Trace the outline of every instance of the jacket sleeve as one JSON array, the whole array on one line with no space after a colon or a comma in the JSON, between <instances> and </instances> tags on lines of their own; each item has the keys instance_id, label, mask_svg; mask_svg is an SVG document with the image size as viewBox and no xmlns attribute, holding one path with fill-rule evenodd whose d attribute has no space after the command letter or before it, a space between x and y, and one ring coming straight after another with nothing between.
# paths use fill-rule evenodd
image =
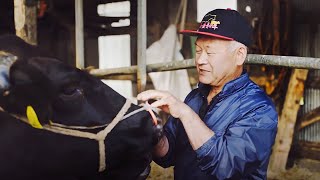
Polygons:
<instances>
[{"instance_id":1,"label":"jacket sleeve","mask_svg":"<svg viewBox=\"0 0 320 180\"><path fill-rule=\"evenodd\" d=\"M153 159L156 163L164 168L166 168L172 166L174 163L174 157L173 152L175 148L176 136L177 126L178 120L170 116L164 127L164 134L167 138L169 143L169 148L168 152L164 157L160 158L155 158Z\"/></svg>"},{"instance_id":2,"label":"jacket sleeve","mask_svg":"<svg viewBox=\"0 0 320 180\"><path fill-rule=\"evenodd\" d=\"M164 126L164 134L167 138L169 143L169 148L168 152L164 157L160 158L153 158L153 162L154 161L159 165L165 168L169 167L174 165L175 163L174 151L176 146L176 137L178 132L178 126L182 126L182 125L179 119L174 118L171 115ZM194 89L186 97L184 102L186 103L191 99L194 97L198 90Z\"/></svg>"},{"instance_id":3,"label":"jacket sleeve","mask_svg":"<svg viewBox=\"0 0 320 180\"><path fill-rule=\"evenodd\" d=\"M196 152L200 169L208 174L214 175L219 179L225 179L233 177L242 176L253 171L258 166L265 165L266 170L277 130L277 113L272 107L268 106L254 111L241 118L240 120L230 125L225 132L217 133L202 146L196 150ZM264 174L267 172L260 172L260 174Z\"/></svg>"}]
</instances>

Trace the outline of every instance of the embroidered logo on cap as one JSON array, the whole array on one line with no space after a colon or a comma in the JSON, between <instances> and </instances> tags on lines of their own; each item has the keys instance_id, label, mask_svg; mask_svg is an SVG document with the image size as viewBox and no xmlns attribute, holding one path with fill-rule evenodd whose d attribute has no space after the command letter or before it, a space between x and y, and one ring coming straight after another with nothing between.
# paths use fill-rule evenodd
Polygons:
<instances>
[{"instance_id":1,"label":"embroidered logo on cap","mask_svg":"<svg viewBox=\"0 0 320 180\"><path fill-rule=\"evenodd\" d=\"M205 17L209 16L209 19L206 21L202 21L199 28L204 29L214 29L214 30L218 29L218 25L220 24L220 21L217 21L216 18L218 16L214 15L208 14Z\"/></svg>"}]
</instances>

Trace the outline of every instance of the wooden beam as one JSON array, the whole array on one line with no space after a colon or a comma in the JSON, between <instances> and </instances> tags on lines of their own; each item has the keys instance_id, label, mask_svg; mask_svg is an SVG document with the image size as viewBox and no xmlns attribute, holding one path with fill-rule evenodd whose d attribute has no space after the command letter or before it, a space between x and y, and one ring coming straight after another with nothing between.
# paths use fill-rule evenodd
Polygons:
<instances>
[{"instance_id":1,"label":"wooden beam","mask_svg":"<svg viewBox=\"0 0 320 180\"><path fill-rule=\"evenodd\" d=\"M301 158L305 158L317 160L320 160L320 155L319 157L320 151L320 143L318 142L312 142L300 141L299 143L298 141L298 146L296 152L297 150L297 157Z\"/></svg>"},{"instance_id":2,"label":"wooden beam","mask_svg":"<svg viewBox=\"0 0 320 180\"><path fill-rule=\"evenodd\" d=\"M14 0L14 17L15 25L16 35L20 37L30 44L35 45L37 44L37 18L36 9L37 1L33 0Z\"/></svg>"},{"instance_id":3,"label":"wooden beam","mask_svg":"<svg viewBox=\"0 0 320 180\"><path fill-rule=\"evenodd\" d=\"M298 130L300 130L310 125L319 121L320 121L320 107L316 107L318 108L314 109L306 114L301 118L301 123L298 128Z\"/></svg>"},{"instance_id":4,"label":"wooden beam","mask_svg":"<svg viewBox=\"0 0 320 180\"><path fill-rule=\"evenodd\" d=\"M278 124L278 130L274 146L273 147L273 152L270 159L269 168L269 177L273 177L279 173L286 170L285 169L289 152L291 147L293 134L298 112L300 106L299 102L303 95L304 89L304 83L307 77L308 70L296 69L292 72L289 83L282 112Z\"/></svg>"}]
</instances>

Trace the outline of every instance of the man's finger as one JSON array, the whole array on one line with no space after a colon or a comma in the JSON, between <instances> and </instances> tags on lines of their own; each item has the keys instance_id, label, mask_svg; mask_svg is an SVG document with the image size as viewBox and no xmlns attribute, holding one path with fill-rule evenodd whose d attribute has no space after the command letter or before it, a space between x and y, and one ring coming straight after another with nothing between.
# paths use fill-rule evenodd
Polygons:
<instances>
[{"instance_id":1,"label":"man's finger","mask_svg":"<svg viewBox=\"0 0 320 180\"><path fill-rule=\"evenodd\" d=\"M150 99L160 99L164 97L165 95L165 93L161 91L155 90L146 90L148 91L141 92L141 93L137 95L137 99L142 101L146 101Z\"/></svg>"},{"instance_id":2,"label":"man's finger","mask_svg":"<svg viewBox=\"0 0 320 180\"><path fill-rule=\"evenodd\" d=\"M162 99L161 99L159 100L158 100L152 103L151 106L153 107L157 107L155 108L168 105L168 103Z\"/></svg>"}]
</instances>

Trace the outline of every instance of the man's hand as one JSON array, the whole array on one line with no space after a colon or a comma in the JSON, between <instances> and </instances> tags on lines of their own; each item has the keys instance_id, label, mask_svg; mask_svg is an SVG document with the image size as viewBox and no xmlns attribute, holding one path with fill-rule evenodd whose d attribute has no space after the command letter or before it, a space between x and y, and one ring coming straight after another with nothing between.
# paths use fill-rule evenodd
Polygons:
<instances>
[{"instance_id":1,"label":"man's hand","mask_svg":"<svg viewBox=\"0 0 320 180\"><path fill-rule=\"evenodd\" d=\"M177 98L170 94L169 92L156 90L148 90L138 94L137 99L143 101L147 101L151 99L157 100L150 105L153 107L159 108L165 112L170 114L174 117L177 118L181 118L184 113L183 113L186 108L190 108L188 106Z\"/></svg>"},{"instance_id":2,"label":"man's hand","mask_svg":"<svg viewBox=\"0 0 320 180\"><path fill-rule=\"evenodd\" d=\"M198 149L200 147L214 135L214 132L206 126L206 125L194 111L187 105L169 93L167 92L155 90L149 90L139 94L137 97L138 100L146 101L152 99L157 100L150 105L153 107L157 107L170 114L174 117L180 119L188 136L191 145L194 150ZM161 139L156 146L154 154L155 154L159 157L161 157L167 153L169 145L168 140L164 135L165 139Z\"/></svg>"}]
</instances>

